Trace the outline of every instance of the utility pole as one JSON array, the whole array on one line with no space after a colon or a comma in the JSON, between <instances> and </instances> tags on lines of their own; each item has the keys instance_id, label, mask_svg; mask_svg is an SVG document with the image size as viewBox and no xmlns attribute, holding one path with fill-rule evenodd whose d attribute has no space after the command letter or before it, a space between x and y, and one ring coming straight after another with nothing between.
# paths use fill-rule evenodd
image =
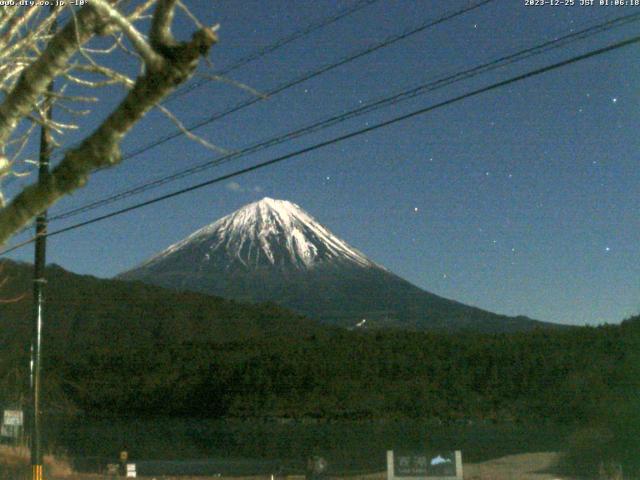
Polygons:
<instances>
[{"instance_id":1,"label":"utility pole","mask_svg":"<svg viewBox=\"0 0 640 480\"><path fill-rule=\"evenodd\" d=\"M41 421L40 401L41 397L41 362L44 298L46 253L47 212L46 209L36 217L36 232L33 289L33 300L34 304L33 313L31 360L32 375L31 394L31 411L32 415L31 450L32 480L43 480L42 464ZM41 126L38 182L43 183L48 181L49 171L49 163L52 144L50 129L46 122ZM49 97L46 101L45 112L46 119L50 121L52 108ZM51 84L49 90L53 89Z\"/></svg>"},{"instance_id":2,"label":"utility pole","mask_svg":"<svg viewBox=\"0 0 640 480\"><path fill-rule=\"evenodd\" d=\"M42 425L40 405L42 388L41 378L42 335L44 316L44 289L46 282L45 274L46 258L47 211L46 210L37 215L35 230L36 235L35 248L33 288L33 314L31 356L31 442L30 446L31 454L32 480L43 480L43 459L41 429ZM50 167L50 160L53 144L49 122L52 118L52 102L54 86L53 81L48 85L43 105L43 121L40 134L40 147L38 165L38 182L43 185L49 181ZM55 21L51 27L51 32L55 32ZM51 14L54 14L55 7L51 7Z\"/></svg>"}]
</instances>

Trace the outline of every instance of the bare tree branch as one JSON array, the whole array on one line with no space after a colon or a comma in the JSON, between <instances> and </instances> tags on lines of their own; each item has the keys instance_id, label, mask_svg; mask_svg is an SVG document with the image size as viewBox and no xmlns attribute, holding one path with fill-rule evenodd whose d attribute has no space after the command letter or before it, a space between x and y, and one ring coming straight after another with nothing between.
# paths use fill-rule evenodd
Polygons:
<instances>
[{"instance_id":1,"label":"bare tree branch","mask_svg":"<svg viewBox=\"0 0 640 480\"><path fill-rule=\"evenodd\" d=\"M117 80L129 87L129 91L121 102L96 130L82 141L79 146L69 149L45 181L27 187L0 211L0 244L4 243L12 234L27 225L34 216L48 208L63 196L84 185L92 171L116 164L121 160L120 142L136 123L174 89L193 75L200 58L205 56L217 39L215 28L203 28L196 31L190 41L179 43L172 36L171 25L177 0L159 0L152 20L149 43L108 0L92 0L91 6L82 8L64 28L50 39L42 54L22 71L19 79L0 106L0 145L5 144L21 119L27 117L38 103L51 79L61 75L90 87L98 86L100 82L82 79L69 73L69 61L75 53L83 54L83 45L97 32L103 34L112 32L114 28L121 29L143 60L144 70L134 82L125 76L94 62L80 69L105 76L108 80L101 83ZM71 124L49 122L47 126L60 129L70 128ZM59 94L56 98L79 97ZM147 7L152 2L144 2ZM208 147L213 145L203 141Z\"/></svg>"},{"instance_id":2,"label":"bare tree branch","mask_svg":"<svg viewBox=\"0 0 640 480\"><path fill-rule=\"evenodd\" d=\"M128 16L128 20L132 22L139 19L143 17L148 10L158 1L156 0L148 0L137 7L136 7L132 13Z\"/></svg>"},{"instance_id":3,"label":"bare tree branch","mask_svg":"<svg viewBox=\"0 0 640 480\"><path fill-rule=\"evenodd\" d=\"M147 67L151 69L160 69L163 62L163 57L157 54L155 50L149 45L143 35L135 28L133 24L116 9L111 6L106 0L92 0L92 5L97 9L101 11L105 17L114 22L118 27L129 39L145 62Z\"/></svg>"},{"instance_id":4,"label":"bare tree branch","mask_svg":"<svg viewBox=\"0 0 640 480\"><path fill-rule=\"evenodd\" d=\"M150 36L151 44L156 51L161 52L166 49L174 46L176 42L173 37L171 30L171 26L176 6L177 0L159 0L152 22Z\"/></svg>"},{"instance_id":5,"label":"bare tree branch","mask_svg":"<svg viewBox=\"0 0 640 480\"><path fill-rule=\"evenodd\" d=\"M45 51L28 67L24 69L19 79L11 91L0 105L0 144L5 143L16 127L20 119L27 115L37 102L39 97L44 94L50 82L66 68L66 64L77 50L79 46L77 42L84 43L90 39L98 27L104 24L103 20L95 9L88 7L83 7L78 14L77 22L70 22L57 34L50 40Z\"/></svg>"}]
</instances>

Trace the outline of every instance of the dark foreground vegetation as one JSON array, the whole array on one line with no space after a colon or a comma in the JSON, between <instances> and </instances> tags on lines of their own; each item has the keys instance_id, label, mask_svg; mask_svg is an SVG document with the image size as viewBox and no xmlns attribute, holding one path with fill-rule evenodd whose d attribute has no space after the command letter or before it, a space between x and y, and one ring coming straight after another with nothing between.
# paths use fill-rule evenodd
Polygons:
<instances>
[{"instance_id":1,"label":"dark foreground vegetation","mask_svg":"<svg viewBox=\"0 0 640 480\"><path fill-rule=\"evenodd\" d=\"M391 331L350 331L321 328L276 306L239 307L232 302L203 300L203 296L177 293L173 300L182 302L171 315L166 315L166 301L149 289L144 301L133 304L127 301L132 290L147 288L141 285L113 282L114 289L106 292L99 280L87 278L82 291L51 294L45 336L45 396L48 415L71 414L107 418L199 417L208 420L233 418L304 422L421 421L436 425L549 425L570 433L567 445L566 468L586 474L597 473L600 461L622 463L626 474L640 476L640 316L615 326L546 330L515 334L444 334ZM3 324L0 334L0 401L5 405L23 402L27 384L29 314L28 301L0 305ZM7 291L7 298L21 292Z\"/></svg>"}]
</instances>

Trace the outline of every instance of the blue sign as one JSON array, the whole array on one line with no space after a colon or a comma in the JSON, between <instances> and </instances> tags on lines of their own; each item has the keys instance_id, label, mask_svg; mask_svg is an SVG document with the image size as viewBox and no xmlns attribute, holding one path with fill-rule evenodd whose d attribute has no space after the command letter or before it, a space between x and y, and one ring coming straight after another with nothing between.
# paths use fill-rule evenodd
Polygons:
<instances>
[{"instance_id":1,"label":"blue sign","mask_svg":"<svg viewBox=\"0 0 640 480\"><path fill-rule=\"evenodd\" d=\"M397 480L406 479L411 480L416 478L429 479L462 479L462 460L460 451L438 451L414 453L406 453L389 451L387 454L388 464L388 480Z\"/></svg>"}]
</instances>

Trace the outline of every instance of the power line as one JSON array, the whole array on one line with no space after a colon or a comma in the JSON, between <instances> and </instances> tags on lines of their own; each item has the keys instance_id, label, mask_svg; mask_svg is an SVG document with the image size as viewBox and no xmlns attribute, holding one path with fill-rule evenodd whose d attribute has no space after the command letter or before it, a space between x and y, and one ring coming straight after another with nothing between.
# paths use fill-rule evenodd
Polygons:
<instances>
[{"instance_id":1,"label":"power line","mask_svg":"<svg viewBox=\"0 0 640 480\"><path fill-rule=\"evenodd\" d=\"M446 22L496 0L483 0L467 7L449 12L433 20L428 20L417 27L412 28L398 34L392 35L380 42L348 56L338 61L302 75L296 79L281 85L270 91L265 95L273 96L297 85L383 48L433 27ZM190 132L258 102L262 98L251 98L224 111L216 113L206 119L186 128ZM169 141L184 135L185 131L179 130L132 152L126 153L122 156L121 161L132 158ZM60 219L63 214L51 218L51 220Z\"/></svg>"},{"instance_id":2,"label":"power line","mask_svg":"<svg viewBox=\"0 0 640 480\"><path fill-rule=\"evenodd\" d=\"M318 21L310 24L306 27L280 39L246 56L239 59L229 66L214 73L220 76L227 75L233 71L249 63L275 51L296 40L312 33L317 30L329 25L366 7L378 1L379 0L361 0L355 4L344 9L331 16L321 19ZM212 80L210 78L202 81L189 84L170 95L166 101L170 101L201 87Z\"/></svg>"},{"instance_id":3,"label":"power line","mask_svg":"<svg viewBox=\"0 0 640 480\"><path fill-rule=\"evenodd\" d=\"M288 44L313 32L338 21L343 18L379 1L380 0L360 0L360 1L340 11L335 14L324 18L310 24L303 28L277 40L273 43L257 50L244 57L237 60L229 66L214 73L219 76L224 76L241 67L279 49ZM165 103L170 101L203 86L213 80L209 78L198 82L194 82L175 91L164 100ZM8 186L18 177L13 177L5 184Z\"/></svg>"},{"instance_id":4,"label":"power line","mask_svg":"<svg viewBox=\"0 0 640 480\"><path fill-rule=\"evenodd\" d=\"M280 163L286 160L347 140L447 106L478 95L498 89L517 82L543 74L591 58L640 42L640 36L636 36L587 53L515 76L429 106L393 118L359 130L354 131L272 159L246 168L157 197L104 215L47 233L47 238L64 233L156 203L257 170ZM35 237L28 241L0 252L3 255L13 251L22 246L34 241Z\"/></svg>"},{"instance_id":5,"label":"power line","mask_svg":"<svg viewBox=\"0 0 640 480\"><path fill-rule=\"evenodd\" d=\"M411 36L455 18L496 0L483 0L467 7L446 13L438 18L424 22L420 26L409 29L401 33L392 35L377 43L335 62L306 73L295 79L279 86L266 93L268 97L276 95L308 80L316 77L371 53ZM215 113L206 119L189 126L185 130L191 132L235 112L259 102L262 98L250 98L226 110ZM128 153L123 154L122 161L135 157L162 144L184 135L185 131L179 130ZM235 155L234 151L229 155Z\"/></svg>"},{"instance_id":6,"label":"power line","mask_svg":"<svg viewBox=\"0 0 640 480\"><path fill-rule=\"evenodd\" d=\"M266 97L272 97L306 81L321 75L402 40L460 16L496 0L482 0L474 4L464 8L446 13L434 20L428 20L419 26L388 37L382 41L350 55L336 62L324 66L312 71L307 72L293 80L284 83L267 92L259 97L252 97L220 112L215 113L203 120L189 126L182 130L178 130L146 145L130 152L122 154L121 161L135 157L162 144L182 136L187 132L191 132L231 114L250 106L262 100ZM63 158L59 156L56 160Z\"/></svg>"},{"instance_id":7,"label":"power line","mask_svg":"<svg viewBox=\"0 0 640 480\"><path fill-rule=\"evenodd\" d=\"M452 84L549 51L602 32L617 26L640 20L640 12L615 19L566 35L471 68L464 71L445 76L418 86L367 104L345 113L333 116L306 126L294 131L276 136L249 146L243 149L160 178L120 192L82 206L65 211L51 218L51 220L59 220L77 215L160 186L185 177L273 146L329 127L347 120Z\"/></svg>"},{"instance_id":8,"label":"power line","mask_svg":"<svg viewBox=\"0 0 640 480\"><path fill-rule=\"evenodd\" d=\"M338 61L308 72L295 79L280 85L265 93L265 97L272 97L306 81L328 72L402 40L460 16L483 6L496 0L482 0L467 7L446 13L434 20L429 20L416 27L410 29L398 34L391 35L382 41L348 56ZM242 101L226 110L213 114L206 119L193 124L185 129L191 132L258 102L262 100L262 96ZM138 149L123 155L122 160L130 159L169 141L182 136L186 133L182 130L178 130L173 133L165 136Z\"/></svg>"}]
</instances>

